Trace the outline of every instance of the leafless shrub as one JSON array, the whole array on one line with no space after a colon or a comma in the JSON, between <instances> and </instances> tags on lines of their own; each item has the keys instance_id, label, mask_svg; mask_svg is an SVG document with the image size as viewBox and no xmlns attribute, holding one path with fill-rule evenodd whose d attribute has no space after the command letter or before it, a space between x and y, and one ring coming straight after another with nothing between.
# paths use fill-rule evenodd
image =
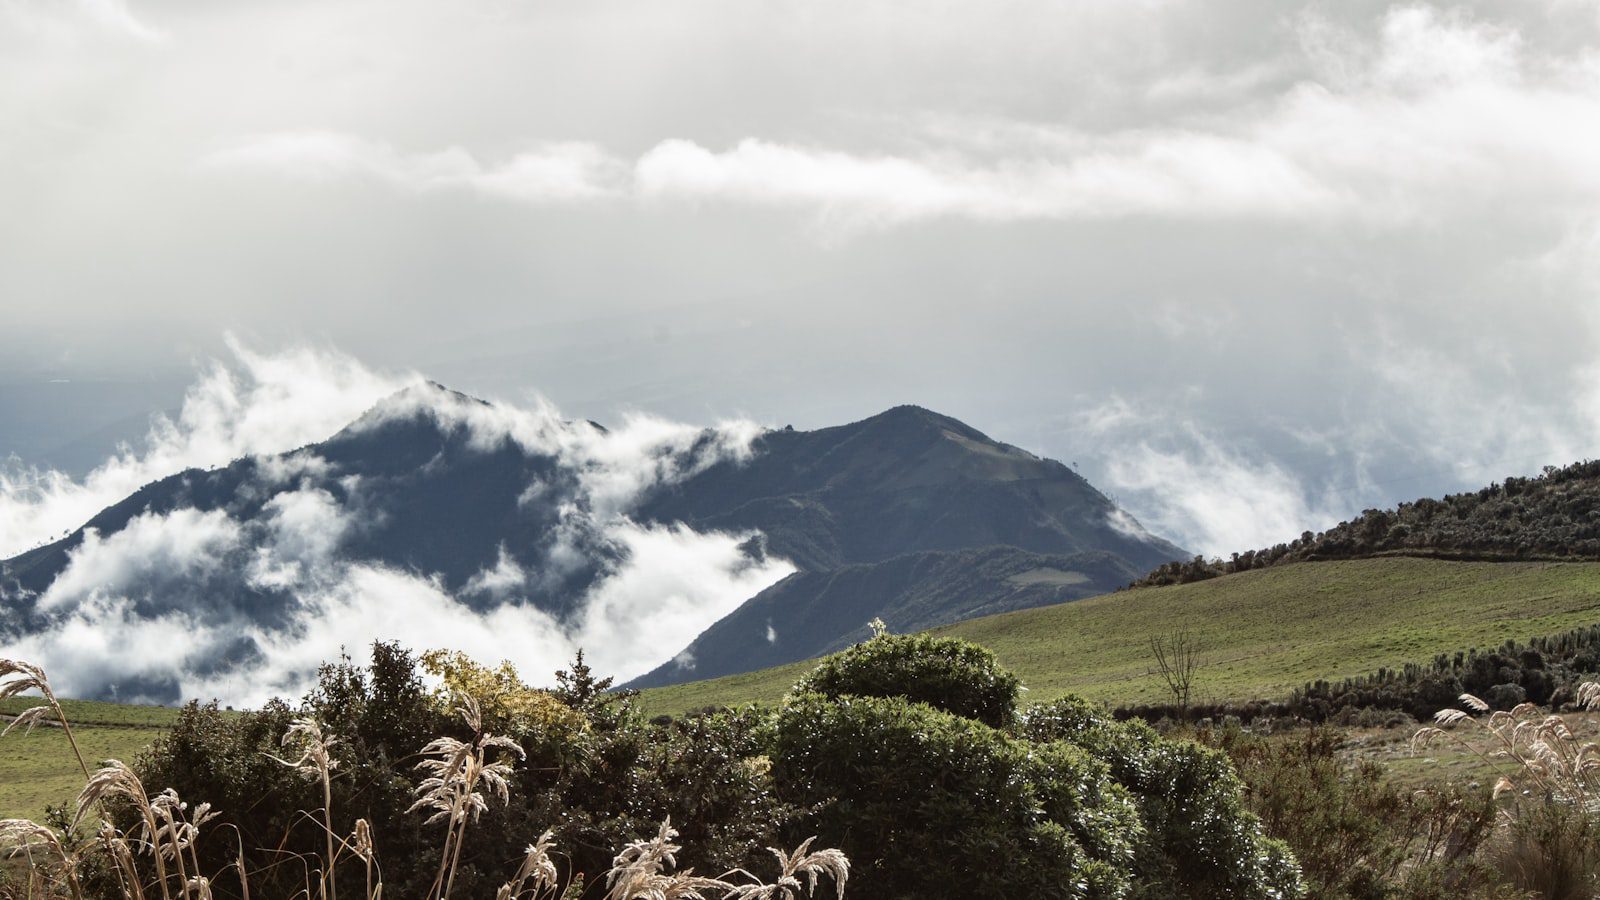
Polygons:
<instances>
[{"instance_id":1,"label":"leafless shrub","mask_svg":"<svg viewBox=\"0 0 1600 900\"><path fill-rule=\"evenodd\" d=\"M1180 710L1187 711L1189 707L1195 678L1203 663L1201 655L1203 649L1199 641L1186 629L1180 629L1163 636L1152 636L1149 641L1150 652L1156 664L1155 672L1160 676Z\"/></svg>"}]
</instances>

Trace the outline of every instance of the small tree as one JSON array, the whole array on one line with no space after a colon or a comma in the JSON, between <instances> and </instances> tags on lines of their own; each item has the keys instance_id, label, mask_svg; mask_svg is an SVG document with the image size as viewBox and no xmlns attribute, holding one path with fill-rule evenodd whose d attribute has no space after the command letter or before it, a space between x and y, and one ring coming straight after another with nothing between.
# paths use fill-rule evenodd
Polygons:
<instances>
[{"instance_id":1,"label":"small tree","mask_svg":"<svg viewBox=\"0 0 1600 900\"><path fill-rule=\"evenodd\" d=\"M1198 671L1203 665L1201 643L1184 627L1164 636L1151 636L1149 643L1151 652L1156 664L1156 673L1160 675L1181 711L1188 712L1193 684Z\"/></svg>"}]
</instances>

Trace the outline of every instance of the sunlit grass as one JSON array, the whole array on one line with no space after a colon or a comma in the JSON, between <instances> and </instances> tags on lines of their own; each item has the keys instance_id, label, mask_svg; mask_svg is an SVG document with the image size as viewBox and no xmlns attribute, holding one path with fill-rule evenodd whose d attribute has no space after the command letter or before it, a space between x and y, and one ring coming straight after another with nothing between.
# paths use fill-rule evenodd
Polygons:
<instances>
[{"instance_id":1,"label":"sunlit grass","mask_svg":"<svg viewBox=\"0 0 1600 900\"><path fill-rule=\"evenodd\" d=\"M1050 700L1071 692L1115 704L1163 701L1163 686L1151 670L1148 638L1184 627L1204 645L1206 662L1195 683L1198 700L1280 698L1312 679L1337 680L1473 647L1486 647L1600 623L1600 563L1478 563L1402 558L1283 565L1193 584L1123 592L1082 601L982 618L933 630L933 634L966 638L994 651L1001 663L1023 677L1030 701ZM645 691L644 706L653 713L675 713L704 706L776 701L812 664L805 662L747 674Z\"/></svg>"}]
</instances>

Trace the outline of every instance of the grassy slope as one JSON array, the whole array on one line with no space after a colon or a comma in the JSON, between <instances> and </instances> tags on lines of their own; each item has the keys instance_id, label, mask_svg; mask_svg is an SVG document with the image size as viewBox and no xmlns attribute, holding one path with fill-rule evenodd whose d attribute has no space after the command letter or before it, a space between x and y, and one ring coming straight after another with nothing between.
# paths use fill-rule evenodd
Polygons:
<instances>
[{"instance_id":1,"label":"grassy slope","mask_svg":"<svg viewBox=\"0 0 1600 900\"><path fill-rule=\"evenodd\" d=\"M42 818L46 804L69 802L83 786L83 775L61 728L40 726L31 735L16 731L0 739L0 818L15 817ZM91 767L105 758L132 759L176 720L178 709L67 700L62 702L85 759ZM18 697L0 701L0 714L12 715L39 703L38 698Z\"/></svg>"},{"instance_id":2,"label":"grassy slope","mask_svg":"<svg viewBox=\"0 0 1600 900\"><path fill-rule=\"evenodd\" d=\"M962 637L992 649L1029 687L1028 701L1049 700L1070 692L1119 704L1161 700L1161 686L1149 670L1148 637L1185 626L1204 643L1208 662L1196 681L1201 699L1277 697L1313 679L1339 679L1445 652L1547 634L1600 622L1600 563L1482 563L1400 558L1283 565L1187 585L1142 589L1048 607L976 619L934 630L934 634ZM763 671L647 691L642 700L650 713L674 713L707 705L776 700L811 664L798 663Z\"/></svg>"}]
</instances>

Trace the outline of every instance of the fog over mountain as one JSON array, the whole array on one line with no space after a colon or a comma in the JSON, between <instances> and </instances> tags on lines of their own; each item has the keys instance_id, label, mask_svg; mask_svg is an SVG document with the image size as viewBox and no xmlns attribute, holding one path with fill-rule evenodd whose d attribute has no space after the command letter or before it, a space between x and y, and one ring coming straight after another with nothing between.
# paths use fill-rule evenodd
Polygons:
<instances>
[{"instance_id":1,"label":"fog over mountain","mask_svg":"<svg viewBox=\"0 0 1600 900\"><path fill-rule=\"evenodd\" d=\"M43 662L63 689L76 695L162 702L205 696L248 705L301 690L320 662L375 640L397 640L414 649L460 648L488 662L510 659L542 678L583 648L599 670L629 678L657 669L656 682L759 668L847 642L875 616L910 629L1102 593L1185 553L1150 533L1066 466L996 442L962 422L906 405L849 425L807 432L734 420L703 428L635 414L610 427L564 417L548 403L485 402L414 376L380 374L336 353L306 349L266 356L234 344L235 360L208 366L175 419L157 417L148 436L79 480L56 471L15 468L0 483L0 643L10 653ZM710 652L696 638L749 601L765 632L759 640Z\"/></svg>"},{"instance_id":2,"label":"fog over mountain","mask_svg":"<svg viewBox=\"0 0 1600 900\"><path fill-rule=\"evenodd\" d=\"M513 3L504 0L187 3L170 0L18 0L0 5L0 416L29 435L0 434L25 463L84 467L63 444L128 436L127 415L177 409L190 361L224 354L229 329L262 348L333 344L379 368L416 369L471 395L519 398L531 387L569 411L612 422L631 409L691 423L743 417L821 428L914 400L1027 450L1071 463L1163 535L1207 553L1263 545L1393 501L1454 490L1600 453L1600 254L1600 12L1590 0L1433 2L919 2L880 0ZM114 402L79 402L80 430L38 411L67 408L50 381L101 382Z\"/></svg>"}]
</instances>

